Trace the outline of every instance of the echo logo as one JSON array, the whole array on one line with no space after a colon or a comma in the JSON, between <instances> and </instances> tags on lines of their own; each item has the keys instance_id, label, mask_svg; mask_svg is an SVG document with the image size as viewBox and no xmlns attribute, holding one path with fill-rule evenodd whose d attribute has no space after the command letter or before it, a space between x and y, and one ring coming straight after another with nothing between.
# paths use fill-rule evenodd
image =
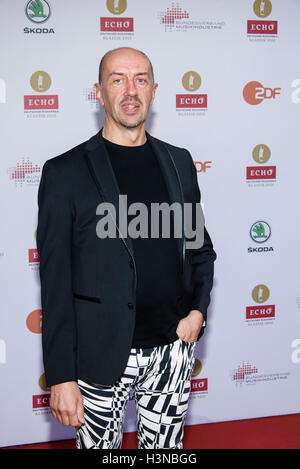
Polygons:
<instances>
[{"instance_id":1,"label":"echo logo","mask_svg":"<svg viewBox=\"0 0 300 469\"><path fill-rule=\"evenodd\" d=\"M58 110L59 106L58 99L58 95L24 95L24 111L49 110ZM39 93L44 93L48 91L51 86L52 82L50 75L44 71L40 70L35 72L31 75L30 84L33 90Z\"/></svg>"},{"instance_id":2,"label":"echo logo","mask_svg":"<svg viewBox=\"0 0 300 469\"><path fill-rule=\"evenodd\" d=\"M182 78L182 85L190 94L176 94L176 109L207 109L207 94L191 94L198 90L201 85L202 80L199 74L195 71L190 70L185 73Z\"/></svg>"},{"instance_id":3,"label":"echo logo","mask_svg":"<svg viewBox=\"0 0 300 469\"><path fill-rule=\"evenodd\" d=\"M300 78L296 78L298 79L293 80L291 86L291 87L296 89L291 93L291 99L292 103L297 104L299 104L300 102Z\"/></svg>"},{"instance_id":4,"label":"echo logo","mask_svg":"<svg viewBox=\"0 0 300 469\"><path fill-rule=\"evenodd\" d=\"M276 166L266 166L262 167L256 166L251 166L246 168L246 180L258 180L269 179L276 180ZM263 144L258 144L253 148L252 156L255 162L261 165L266 163L270 159L271 155L270 149L267 145Z\"/></svg>"},{"instance_id":5,"label":"echo logo","mask_svg":"<svg viewBox=\"0 0 300 469\"><path fill-rule=\"evenodd\" d=\"M58 109L58 96L56 95L48 95L47 97L41 98L39 96L31 95L27 95L29 96L24 96L24 108L25 110L38 109Z\"/></svg>"},{"instance_id":6,"label":"echo logo","mask_svg":"<svg viewBox=\"0 0 300 469\"><path fill-rule=\"evenodd\" d=\"M270 15L272 10L272 4L270 0L255 0L253 7L254 12L258 17L263 18L264 18Z\"/></svg>"},{"instance_id":7,"label":"echo logo","mask_svg":"<svg viewBox=\"0 0 300 469\"><path fill-rule=\"evenodd\" d=\"M271 14L272 9L272 5L270 0L255 0L253 7L254 12L259 19L260 20L247 20L247 34L250 35L263 36L267 35L276 36L278 32L278 21L271 20L266 21L265 18Z\"/></svg>"},{"instance_id":8,"label":"echo logo","mask_svg":"<svg viewBox=\"0 0 300 469\"><path fill-rule=\"evenodd\" d=\"M50 406L50 393L47 394L35 395L32 396L32 399L33 409L46 408Z\"/></svg>"},{"instance_id":9,"label":"echo logo","mask_svg":"<svg viewBox=\"0 0 300 469\"><path fill-rule=\"evenodd\" d=\"M109 32L128 33L134 33L134 17L100 17L100 31L104 34ZM107 9L114 15L121 15L127 8L127 0L107 0L106 3Z\"/></svg>"},{"instance_id":10,"label":"echo logo","mask_svg":"<svg viewBox=\"0 0 300 469\"><path fill-rule=\"evenodd\" d=\"M264 305L260 306L246 306L246 319L249 320L253 319L270 318L275 318L275 305ZM253 288L252 293L252 299L260 305L264 303L269 299L270 293L269 289L266 285L260 284Z\"/></svg>"},{"instance_id":11,"label":"echo logo","mask_svg":"<svg viewBox=\"0 0 300 469\"><path fill-rule=\"evenodd\" d=\"M39 263L40 259L39 257L38 250L36 249L29 249L28 252L29 263Z\"/></svg>"},{"instance_id":12,"label":"echo logo","mask_svg":"<svg viewBox=\"0 0 300 469\"><path fill-rule=\"evenodd\" d=\"M208 391L208 379L206 378L202 379L196 379L191 381L191 392L197 392Z\"/></svg>"},{"instance_id":13,"label":"echo logo","mask_svg":"<svg viewBox=\"0 0 300 469\"><path fill-rule=\"evenodd\" d=\"M247 23L247 32L250 36L250 34L261 35L266 35L268 34L274 36L272 35L277 35L278 31L278 25L277 21L258 21L248 20Z\"/></svg>"},{"instance_id":14,"label":"echo logo","mask_svg":"<svg viewBox=\"0 0 300 469\"><path fill-rule=\"evenodd\" d=\"M127 0L107 0L106 5L108 10L113 14L117 15L121 14L126 10L127 6Z\"/></svg>"},{"instance_id":15,"label":"echo logo","mask_svg":"<svg viewBox=\"0 0 300 469\"><path fill-rule=\"evenodd\" d=\"M2 79L0 79L0 104L5 104L6 102L6 85L4 80Z\"/></svg>"},{"instance_id":16,"label":"echo logo","mask_svg":"<svg viewBox=\"0 0 300 469\"><path fill-rule=\"evenodd\" d=\"M121 18L117 20L110 18L105 17L101 17L100 20L100 25L101 31L110 31L108 32L115 31L122 32L126 31L129 32L133 32L134 30L134 25L133 18Z\"/></svg>"},{"instance_id":17,"label":"echo logo","mask_svg":"<svg viewBox=\"0 0 300 469\"><path fill-rule=\"evenodd\" d=\"M291 346L294 350L295 349L292 353L291 358L292 363L297 364L299 364L300 362L300 339L296 339L292 342Z\"/></svg>"},{"instance_id":18,"label":"echo logo","mask_svg":"<svg viewBox=\"0 0 300 469\"><path fill-rule=\"evenodd\" d=\"M281 88L267 88L263 86L260 82L256 81L251 81L246 84L243 89L243 96L246 102L251 105L256 105L260 103L265 99L274 99L280 94Z\"/></svg>"},{"instance_id":19,"label":"echo logo","mask_svg":"<svg viewBox=\"0 0 300 469\"><path fill-rule=\"evenodd\" d=\"M0 339L0 364L6 364L6 344L4 340L2 339Z\"/></svg>"}]
</instances>

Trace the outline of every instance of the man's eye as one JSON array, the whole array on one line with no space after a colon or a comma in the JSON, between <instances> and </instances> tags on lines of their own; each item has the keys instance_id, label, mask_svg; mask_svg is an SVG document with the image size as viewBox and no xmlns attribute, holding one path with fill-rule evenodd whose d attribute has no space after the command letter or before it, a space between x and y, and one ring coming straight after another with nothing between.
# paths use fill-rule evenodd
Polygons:
<instances>
[{"instance_id":1,"label":"man's eye","mask_svg":"<svg viewBox=\"0 0 300 469\"><path fill-rule=\"evenodd\" d=\"M115 78L114 83L118 84L121 83L121 79L116 79Z\"/></svg>"},{"instance_id":2,"label":"man's eye","mask_svg":"<svg viewBox=\"0 0 300 469\"><path fill-rule=\"evenodd\" d=\"M146 80L141 78L139 80L138 78L138 83L141 84L145 84L146 82Z\"/></svg>"}]
</instances>

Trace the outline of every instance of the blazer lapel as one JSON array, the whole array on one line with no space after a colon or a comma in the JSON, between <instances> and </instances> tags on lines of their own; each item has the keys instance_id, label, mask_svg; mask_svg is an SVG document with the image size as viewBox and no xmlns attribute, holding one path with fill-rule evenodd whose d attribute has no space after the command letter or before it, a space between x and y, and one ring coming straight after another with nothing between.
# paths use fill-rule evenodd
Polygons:
<instances>
[{"instance_id":1,"label":"blazer lapel","mask_svg":"<svg viewBox=\"0 0 300 469\"><path fill-rule=\"evenodd\" d=\"M119 223L119 201L120 189L117 182L114 171L111 164L109 156L102 138L101 130L100 132L91 138L86 145L86 159L92 176L97 187L102 200L100 202L108 202L114 205L115 210L109 210L111 216L115 224L121 238L133 259L134 259L134 254L132 242L130 236L125 237L125 233L120 231ZM122 198L120 201L123 207L120 209L127 210L123 203Z\"/></svg>"},{"instance_id":2,"label":"blazer lapel","mask_svg":"<svg viewBox=\"0 0 300 469\"><path fill-rule=\"evenodd\" d=\"M147 136L156 155L166 184L169 195L170 200L170 204L175 202L180 203L181 207L181 222L181 230L182 236L176 239L179 252L182 264L184 260L185 251L184 224L184 203L182 189L180 180L178 172L173 158L170 152L165 144L161 141L151 136L146 132Z\"/></svg>"},{"instance_id":3,"label":"blazer lapel","mask_svg":"<svg viewBox=\"0 0 300 469\"><path fill-rule=\"evenodd\" d=\"M115 213L110 211L112 217L120 234L121 238L133 259L134 259L134 254L132 242L130 236L124 237L125 233L120 232L119 221L119 200L120 190L103 140L101 130L87 142L86 149L86 160L95 183L98 189L102 201L112 203L115 208ZM160 141L146 133L157 159L164 178L169 195L170 203L176 202L181 204L182 218L182 234L184 233L183 208L183 195L178 173L172 156L166 146ZM176 239L179 252L182 262L184 257L184 235ZM124 210L128 210L120 200Z\"/></svg>"}]
</instances>

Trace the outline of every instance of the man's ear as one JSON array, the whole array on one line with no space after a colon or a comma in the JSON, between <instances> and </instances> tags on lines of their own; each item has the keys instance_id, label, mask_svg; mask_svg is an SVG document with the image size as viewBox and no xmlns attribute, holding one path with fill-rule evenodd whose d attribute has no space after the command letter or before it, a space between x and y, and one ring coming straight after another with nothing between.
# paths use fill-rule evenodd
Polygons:
<instances>
[{"instance_id":1,"label":"man's ear","mask_svg":"<svg viewBox=\"0 0 300 469\"><path fill-rule=\"evenodd\" d=\"M156 82L155 84L153 84L152 92L152 96L150 106L151 106L154 100L156 92L158 85Z\"/></svg>"},{"instance_id":2,"label":"man's ear","mask_svg":"<svg viewBox=\"0 0 300 469\"><path fill-rule=\"evenodd\" d=\"M96 94L96 98L101 106L104 106L104 101L102 95L102 89L99 83L96 83L95 82L94 87Z\"/></svg>"}]
</instances>

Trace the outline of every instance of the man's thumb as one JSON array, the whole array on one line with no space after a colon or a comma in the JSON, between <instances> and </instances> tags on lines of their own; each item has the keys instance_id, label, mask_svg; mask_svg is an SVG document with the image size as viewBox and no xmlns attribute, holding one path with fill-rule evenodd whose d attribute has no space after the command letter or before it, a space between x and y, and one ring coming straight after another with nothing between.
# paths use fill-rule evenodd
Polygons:
<instances>
[{"instance_id":1,"label":"man's thumb","mask_svg":"<svg viewBox=\"0 0 300 469\"><path fill-rule=\"evenodd\" d=\"M84 415L84 410L82 402L81 401L78 405L77 412L78 419L81 424L85 424Z\"/></svg>"}]
</instances>

